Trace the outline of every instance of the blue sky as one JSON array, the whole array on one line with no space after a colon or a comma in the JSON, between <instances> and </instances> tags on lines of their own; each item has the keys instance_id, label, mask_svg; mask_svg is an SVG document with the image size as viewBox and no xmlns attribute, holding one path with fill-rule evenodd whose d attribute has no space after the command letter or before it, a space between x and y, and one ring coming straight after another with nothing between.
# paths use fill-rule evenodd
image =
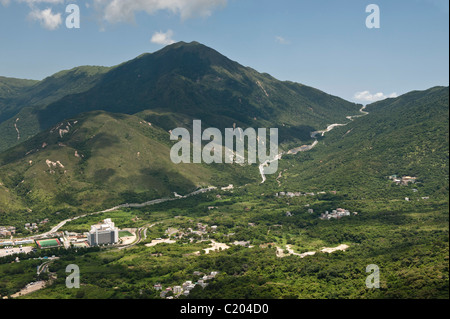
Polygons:
<instances>
[{"instance_id":1,"label":"blue sky","mask_svg":"<svg viewBox=\"0 0 450 319\"><path fill-rule=\"evenodd\" d=\"M198 41L215 49L233 60L262 72L266 72L281 80L289 80L318 88L328 93L365 104L389 96L396 96L412 90L421 90L438 85L449 85L449 5L447 0L270 0L85 0L0 0L0 76L41 79L61 70L83 65L115 65L131 59L145 52L155 52L173 41ZM366 6L373 3L380 7L380 29L367 29L366 24ZM78 4L80 11L80 29L66 29L67 4Z\"/></svg>"}]
</instances>

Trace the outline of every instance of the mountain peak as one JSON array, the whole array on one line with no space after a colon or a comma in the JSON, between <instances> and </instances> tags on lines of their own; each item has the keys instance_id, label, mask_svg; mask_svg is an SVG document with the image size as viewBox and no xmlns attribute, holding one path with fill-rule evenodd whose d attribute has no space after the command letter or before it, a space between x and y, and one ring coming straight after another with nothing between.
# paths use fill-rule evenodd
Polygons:
<instances>
[{"instance_id":1,"label":"mountain peak","mask_svg":"<svg viewBox=\"0 0 450 319\"><path fill-rule=\"evenodd\" d=\"M183 41L179 41L179 42L174 43L170 45L166 46L166 48L171 48L188 47L196 47L200 46L207 47L199 42L195 41L187 42Z\"/></svg>"},{"instance_id":2,"label":"mountain peak","mask_svg":"<svg viewBox=\"0 0 450 319\"><path fill-rule=\"evenodd\" d=\"M207 126L225 128L235 123L245 127L261 125L270 125L281 127L280 132L281 139L310 139L310 132L317 128L357 111L357 105L325 94L314 89L292 83L284 83L231 60L210 47L194 41L175 43L153 53L148 53L109 69L102 69L94 77L88 76L96 68L92 67L83 67L59 73L47 80L39 82L31 96L41 107L31 115L27 115L29 103L17 102L17 106L5 118L10 122L0 123L0 132L9 138L0 141L0 150L18 144L17 131L12 129L17 118L21 119L21 136L30 136L64 120L85 112L100 110L116 113L136 114L146 112L147 120L166 130L191 122L190 118L201 119ZM24 118L32 118L33 124L25 125Z\"/></svg>"},{"instance_id":3,"label":"mountain peak","mask_svg":"<svg viewBox=\"0 0 450 319\"><path fill-rule=\"evenodd\" d=\"M210 65L216 65L223 66L227 68L235 68L239 64L231 60L226 57L217 51L207 46L196 41L188 42L181 41L176 43L169 45L158 51L152 54L153 55L158 58L165 57L165 56L171 59L176 59L175 61L179 59L190 59L194 58L199 59L206 63Z\"/></svg>"}]
</instances>

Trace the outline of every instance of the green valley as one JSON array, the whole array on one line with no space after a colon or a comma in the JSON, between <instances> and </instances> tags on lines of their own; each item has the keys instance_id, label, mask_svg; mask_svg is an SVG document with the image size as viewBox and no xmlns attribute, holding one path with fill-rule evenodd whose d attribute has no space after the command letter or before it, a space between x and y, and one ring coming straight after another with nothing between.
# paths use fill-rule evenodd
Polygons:
<instances>
[{"instance_id":1,"label":"green valley","mask_svg":"<svg viewBox=\"0 0 450 319\"><path fill-rule=\"evenodd\" d=\"M0 78L0 130L3 138L0 145L0 226L15 227L1 242L23 239L32 240L27 245L34 248L36 238L59 238L64 245L58 248L36 249L29 253L8 254L0 258L0 295L9 298L95 299L100 298L129 299L316 299L449 298L448 257L449 219L449 87L435 87L383 100L363 107L301 84L281 81L230 60L214 50L196 42L179 42L111 68L83 67L61 72L40 82ZM278 127L281 158L277 173L262 178L257 165L217 164L174 164L170 159L170 130L181 126L191 131L195 119L221 130L234 127ZM67 265L77 265L80 270L80 289L66 288ZM369 265L380 267L380 285L377 290L366 287ZM112 243L90 244L103 229L119 235ZM29 281L45 283L45 287L29 293L22 290ZM39 264L46 270L36 275Z\"/></svg>"}]
</instances>

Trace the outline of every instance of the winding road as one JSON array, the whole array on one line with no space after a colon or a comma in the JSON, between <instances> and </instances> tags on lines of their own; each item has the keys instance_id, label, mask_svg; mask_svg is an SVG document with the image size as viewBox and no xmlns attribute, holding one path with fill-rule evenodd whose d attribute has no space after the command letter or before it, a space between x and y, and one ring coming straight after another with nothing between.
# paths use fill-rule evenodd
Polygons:
<instances>
[{"instance_id":1,"label":"winding road","mask_svg":"<svg viewBox=\"0 0 450 319\"><path fill-rule=\"evenodd\" d=\"M115 206L111 208L70 218L60 222L49 231L39 235L28 237L25 239L39 239L48 237L51 234L56 232L67 223L88 216L115 211L122 208L140 208L170 201L182 199L200 194L217 189L216 187L212 186L211 187L200 189L184 196L181 196L177 194L175 198L165 198L157 199L141 203L128 203ZM284 154L296 154L299 152L304 152L313 149L318 143L317 135L320 134L322 136L336 127L345 126L352 122L356 118L370 114L365 111L366 106L363 106L360 110L361 114L345 117L350 120L348 123L342 124L337 123L329 125L325 130L312 132L311 137L316 140L311 145L304 145L279 154L273 159L260 164L259 169L262 180L261 184L266 181L266 177L264 173L264 167L273 162L281 159ZM140 237L140 230L139 235Z\"/></svg>"},{"instance_id":2,"label":"winding road","mask_svg":"<svg viewBox=\"0 0 450 319\"><path fill-rule=\"evenodd\" d=\"M62 221L55 226L49 231L38 235L25 238L23 239L39 239L48 237L51 234L56 232L67 223L85 217L108 212L115 211L122 208L140 208L157 204L169 201L177 200L186 198L197 195L217 189L216 187L212 186L211 187L200 189L184 196L178 196L174 198L165 198L157 199L149 201L142 203L129 203L118 205L114 207L104 210L86 214L81 215L71 218Z\"/></svg>"},{"instance_id":3,"label":"winding road","mask_svg":"<svg viewBox=\"0 0 450 319\"><path fill-rule=\"evenodd\" d=\"M365 111L366 106L364 106L358 111L363 114L360 114L346 117L350 121L344 124L335 123L335 124L328 125L326 129L321 131L317 131L311 132L311 137L316 140L312 144L308 145L303 145L299 147L294 148L286 152L283 152L279 154L273 159L260 164L259 169L262 180L261 185L266 181L266 177L264 173L264 167L273 162L281 159L284 154L290 154L294 155L299 152L303 152L308 151L314 148L318 143L317 135L325 136L324 134L332 130L336 127L345 126L352 122L356 118L368 115L370 113Z\"/></svg>"}]
</instances>

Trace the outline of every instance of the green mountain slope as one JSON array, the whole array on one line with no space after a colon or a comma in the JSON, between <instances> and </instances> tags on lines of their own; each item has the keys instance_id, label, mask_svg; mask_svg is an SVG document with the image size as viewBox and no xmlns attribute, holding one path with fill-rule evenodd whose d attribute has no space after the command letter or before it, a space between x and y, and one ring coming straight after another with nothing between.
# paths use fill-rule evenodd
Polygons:
<instances>
[{"instance_id":1,"label":"green mountain slope","mask_svg":"<svg viewBox=\"0 0 450 319\"><path fill-rule=\"evenodd\" d=\"M155 53L142 55L135 59L112 68L92 67L81 67L59 73L25 88L10 101L8 112L20 111L0 124L0 150L18 144L0 154L0 221L23 220L24 215L44 217L59 211L58 219L86 211L93 211L128 202L142 202L167 196L173 196L173 192L185 194L205 185L226 186L231 183L238 185L260 181L257 167L233 165L174 165L170 160L169 153L171 145L167 131L178 126L190 128L194 119L202 119L203 128L213 126L222 129L236 124L242 127L279 127L281 141L310 140L310 131L321 128L331 121L345 120L346 116L357 112L359 106L315 89L291 82L282 82L232 61L212 49L195 42L189 44L181 42L165 48Z\"/></svg>"},{"instance_id":2,"label":"green mountain slope","mask_svg":"<svg viewBox=\"0 0 450 319\"><path fill-rule=\"evenodd\" d=\"M36 278L37 256L55 255L61 257L49 265L51 273L57 273L57 280L25 298L160 298L159 292L152 288L156 282L171 287L202 277L193 275L195 271L220 273L205 288L195 287L189 298L299 298L448 298L449 91L449 87L436 87L423 91L416 91L367 106L368 114L326 133L311 150L283 156L279 163L279 171L262 183L256 166L189 164L174 165L170 160L169 129L179 126L190 127L193 119L203 119L203 126L230 127L235 123L243 127L278 127L286 148L312 142L309 132L324 129L328 124L349 122L346 116L357 114L359 106L299 84L280 81L240 65L197 43L179 43L152 54L147 54L104 72L96 72L91 81L86 81L86 73L80 75L77 88L62 80L60 90L37 90L33 106L17 103L20 112L2 124L9 121L5 145L18 144L0 153L0 225L16 225L20 236L30 234L23 227L24 223L50 219L49 223L38 227L40 232L45 232L62 220L126 203L141 203L153 199L187 194L201 187L236 185L232 190L221 190L152 206L122 209L85 217L67 223L59 230L83 233L101 219L111 218L120 229L135 228L142 241L123 249L106 248L38 250L35 254L22 254L20 263L12 263L16 255L0 259L0 293L5 296L17 292ZM65 278L68 264L77 264L82 272L81 289L67 289ZM366 289L367 264L380 267L380 289ZM40 83L19 83L5 98L16 101ZM339 207L356 213L341 218L326 220L319 219L320 214ZM400 177L407 175L418 178L415 184L398 186L388 177L395 174ZM211 246L205 237L230 247L214 252L200 253ZM176 244L147 245L165 236L176 240ZM281 191L309 193L305 196L273 196ZM193 231L198 223L209 226L203 236ZM345 250L325 254L323 247ZM59 74L63 79L70 71Z\"/></svg>"},{"instance_id":3,"label":"green mountain slope","mask_svg":"<svg viewBox=\"0 0 450 319\"><path fill-rule=\"evenodd\" d=\"M205 165L183 164L176 165L171 162L169 154L171 145L168 133L135 116L97 112L85 114L78 118L62 122L48 131L44 132L12 149L0 156L0 224L22 219L26 216L62 218L73 214L109 208L122 203L138 203L162 197L173 197L174 193L187 194L202 186L214 185L225 186L233 182L251 182L250 175L257 176L257 169L252 173L244 175L245 167L218 167ZM55 212L60 212L60 216L54 217Z\"/></svg>"},{"instance_id":4,"label":"green mountain slope","mask_svg":"<svg viewBox=\"0 0 450 319\"><path fill-rule=\"evenodd\" d=\"M13 78L1 77L0 75L0 123L11 116L11 113L16 113L18 110L11 110L11 106L17 98L31 87L39 82L38 81L32 80L26 80Z\"/></svg>"},{"instance_id":5,"label":"green mountain slope","mask_svg":"<svg viewBox=\"0 0 450 319\"><path fill-rule=\"evenodd\" d=\"M10 78L0 76L0 98L5 99L3 98L8 98L16 95L20 92L21 92L27 88L37 83L39 81L33 80L26 80L22 79Z\"/></svg>"},{"instance_id":6,"label":"green mountain slope","mask_svg":"<svg viewBox=\"0 0 450 319\"><path fill-rule=\"evenodd\" d=\"M102 75L110 69L106 67L87 66L83 66L68 70L59 72L41 81L22 80L12 79L4 79L0 78L0 133L3 138L0 141L0 151L17 144L33 136L42 130L37 120L37 111L41 109L65 96L86 91L97 83L101 79Z\"/></svg>"},{"instance_id":7,"label":"green mountain slope","mask_svg":"<svg viewBox=\"0 0 450 319\"><path fill-rule=\"evenodd\" d=\"M436 87L425 91L415 91L394 99L389 99L369 105L366 109L370 114L356 120L345 126L336 128L323 137L316 148L308 152L286 157L286 161L282 161L281 169L288 169L283 175L286 186L314 189L342 190L357 198L371 197L388 198L392 196L412 195L411 188L418 189L417 197L433 195L448 196L449 146L449 87ZM386 178L394 174L400 176L412 176L418 178L417 183L409 187L398 187Z\"/></svg>"},{"instance_id":8,"label":"green mountain slope","mask_svg":"<svg viewBox=\"0 0 450 319\"><path fill-rule=\"evenodd\" d=\"M116 113L137 114L167 130L181 124L173 115L182 116L192 119L201 119L206 125L220 128L231 127L235 123L242 127L280 127L280 141L288 141L293 139L308 140L310 131L321 128L331 122L342 120L348 115L356 113L360 106L300 84L279 81L267 74L261 74L250 68L242 66L210 48L195 42L189 43L179 42L152 54L145 54L111 69L100 77L88 82L93 87L83 86L83 90L72 89L72 80L57 99L40 100L41 107L23 110L21 116L12 116L9 121L0 126L0 132L5 136L5 140L0 146L0 151L19 143L13 123L18 117L23 123L23 140L64 120L88 111L103 110ZM86 81L86 75L82 75L80 81Z\"/></svg>"}]
</instances>

